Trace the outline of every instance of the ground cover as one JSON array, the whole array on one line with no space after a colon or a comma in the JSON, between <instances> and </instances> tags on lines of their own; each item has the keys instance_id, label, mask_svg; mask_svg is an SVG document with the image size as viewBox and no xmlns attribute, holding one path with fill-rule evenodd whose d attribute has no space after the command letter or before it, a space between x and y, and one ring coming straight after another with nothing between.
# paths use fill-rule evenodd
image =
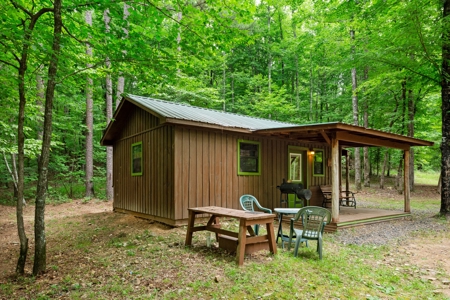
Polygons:
<instances>
[{"instance_id":1,"label":"ground cover","mask_svg":"<svg viewBox=\"0 0 450 300\"><path fill-rule=\"evenodd\" d=\"M159 223L113 212L111 202L92 201L74 201L57 205L48 205L46 210L48 251L47 260L48 271L44 275L34 278L28 275L19 279L13 276L18 253L18 241L15 223L15 208L7 206L0 206L0 299L294 299L450 299L449 280L450 266L446 259L450 255L449 221L432 217L439 211L439 196L433 186L421 186L412 192L413 219L403 221L414 223L418 220L427 219L433 226L406 232L401 237L394 235L383 244L371 243L369 237L378 231L376 225L350 229L337 234L326 234L324 241L324 259L319 261L312 242L309 249L301 248L299 257L294 258L292 252L279 248L276 257L264 251L246 258L243 267L236 267L233 256L218 248L215 242L209 249L206 242L207 233L194 234L193 247L189 248L184 247L185 227L171 228ZM381 190L373 188L358 194L358 205L377 205L392 209L402 208L402 196L392 189ZM25 215L32 256L33 239L32 232L34 206L26 206ZM364 243L345 243L341 236L357 235L361 232L364 239ZM32 263L30 256L26 271L31 273ZM237 225L230 221L226 225L237 230Z\"/></svg>"}]
</instances>

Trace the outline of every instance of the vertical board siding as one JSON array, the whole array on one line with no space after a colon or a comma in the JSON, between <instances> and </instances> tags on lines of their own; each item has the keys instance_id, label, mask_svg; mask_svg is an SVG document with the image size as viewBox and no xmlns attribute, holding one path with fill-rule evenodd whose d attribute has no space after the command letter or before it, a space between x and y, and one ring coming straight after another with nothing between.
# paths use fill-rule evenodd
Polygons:
<instances>
[{"instance_id":1,"label":"vertical board siding","mask_svg":"<svg viewBox=\"0 0 450 300\"><path fill-rule=\"evenodd\" d=\"M307 149L311 147L325 149L325 159L329 158L329 150L326 145L320 144L303 143L292 140L275 139L250 135L191 128L175 127L175 157L174 172L175 179L174 195L178 196L174 200L175 220L185 220L188 216L188 207L195 207L212 205L240 209L239 197L244 194L253 194L263 206L271 208L279 207L280 193L277 187L288 174L288 146L297 146ZM251 176L237 176L237 143L238 139L257 141L261 143L261 175ZM326 167L326 177L316 177L309 173L308 182L310 187L314 190L313 186L324 184L328 181L329 168ZM316 193L312 193L314 197L319 197ZM307 163L312 163L310 158Z\"/></svg>"},{"instance_id":2,"label":"vertical board siding","mask_svg":"<svg viewBox=\"0 0 450 300\"><path fill-rule=\"evenodd\" d=\"M175 219L173 200L174 196L174 129L169 126L162 126L158 127L159 121L156 117L140 109L136 109L129 112L130 119L124 127L118 139L114 144L114 208L126 210L167 219ZM131 145L137 142L142 142L143 160L143 169L142 176L131 176Z\"/></svg>"},{"instance_id":3,"label":"vertical board siding","mask_svg":"<svg viewBox=\"0 0 450 300\"><path fill-rule=\"evenodd\" d=\"M239 197L244 194L253 194L262 205L269 208L279 207L280 193L276 187L288 176L288 146L324 149L325 169L325 176L312 176L309 165L308 188L314 193L310 204L321 205L321 196L318 185L330 184L331 169L327 164L331 149L325 144L303 143L299 141L214 130L170 125L160 126L159 119L139 108L127 107L127 112L130 119L123 127L114 144L114 208L126 210L177 223L188 218L188 208L192 207L212 205L240 209ZM237 164L238 156L237 139L259 141L261 146L261 175L251 176L238 176ZM141 141L143 146L143 176L131 176L131 144ZM312 160L307 158L310 165Z\"/></svg>"}]
</instances>

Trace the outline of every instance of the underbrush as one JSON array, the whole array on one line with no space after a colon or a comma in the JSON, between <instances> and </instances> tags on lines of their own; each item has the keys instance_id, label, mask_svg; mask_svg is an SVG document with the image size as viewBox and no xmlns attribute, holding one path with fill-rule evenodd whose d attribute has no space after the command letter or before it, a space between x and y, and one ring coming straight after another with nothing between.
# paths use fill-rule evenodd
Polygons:
<instances>
[{"instance_id":1,"label":"underbrush","mask_svg":"<svg viewBox=\"0 0 450 300\"><path fill-rule=\"evenodd\" d=\"M66 182L57 180L49 181L46 203L51 204L57 204L66 203L76 199L83 199L85 196L85 185L82 180L71 182ZM14 193L12 186L5 186L0 189L0 205L15 206ZM105 190L106 182L104 178L94 177L94 189L95 193L94 198L99 199L106 199L106 194ZM26 185L24 194L26 203L34 206L36 194L36 187L35 182L30 182Z\"/></svg>"}]
</instances>

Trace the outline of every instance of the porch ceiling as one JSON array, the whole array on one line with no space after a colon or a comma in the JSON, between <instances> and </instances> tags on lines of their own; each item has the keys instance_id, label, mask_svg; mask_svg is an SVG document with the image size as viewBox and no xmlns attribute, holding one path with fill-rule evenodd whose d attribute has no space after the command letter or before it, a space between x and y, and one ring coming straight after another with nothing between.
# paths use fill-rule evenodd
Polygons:
<instances>
[{"instance_id":1,"label":"porch ceiling","mask_svg":"<svg viewBox=\"0 0 450 300\"><path fill-rule=\"evenodd\" d=\"M386 132L338 122L330 123L314 124L291 127L257 130L255 133L283 138L330 144L333 138L338 139L340 146L347 147L363 147L367 146L386 147L406 150L413 146L431 146L435 143L427 141Z\"/></svg>"}]
</instances>

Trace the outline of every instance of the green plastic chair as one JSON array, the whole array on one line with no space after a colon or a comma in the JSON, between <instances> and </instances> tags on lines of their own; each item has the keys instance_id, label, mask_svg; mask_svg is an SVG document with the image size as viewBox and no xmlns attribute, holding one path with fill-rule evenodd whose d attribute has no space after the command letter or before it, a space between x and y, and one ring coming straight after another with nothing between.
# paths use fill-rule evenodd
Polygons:
<instances>
[{"instance_id":1,"label":"green plastic chair","mask_svg":"<svg viewBox=\"0 0 450 300\"><path fill-rule=\"evenodd\" d=\"M272 210L267 208L262 207L258 201L253 195L245 194L240 197L240 204L243 210L253 212L255 212L254 208L254 204L260 210L266 213L272 213ZM260 234L259 233L259 224L255 224L254 229L256 235Z\"/></svg>"},{"instance_id":2,"label":"green plastic chair","mask_svg":"<svg viewBox=\"0 0 450 300\"><path fill-rule=\"evenodd\" d=\"M298 250L300 243L305 243L308 248L308 240L317 240L317 251L319 254L319 258L322 259L322 240L324 228L326 224L331 222L331 215L330 211L324 208L316 206L308 206L299 210L295 217L291 219L290 224L290 232L289 236L288 251L290 248L293 238L295 238L295 243L294 254L295 258L298 254ZM298 229L294 227L294 222L299 220L301 217L302 223L302 229Z\"/></svg>"}]
</instances>

